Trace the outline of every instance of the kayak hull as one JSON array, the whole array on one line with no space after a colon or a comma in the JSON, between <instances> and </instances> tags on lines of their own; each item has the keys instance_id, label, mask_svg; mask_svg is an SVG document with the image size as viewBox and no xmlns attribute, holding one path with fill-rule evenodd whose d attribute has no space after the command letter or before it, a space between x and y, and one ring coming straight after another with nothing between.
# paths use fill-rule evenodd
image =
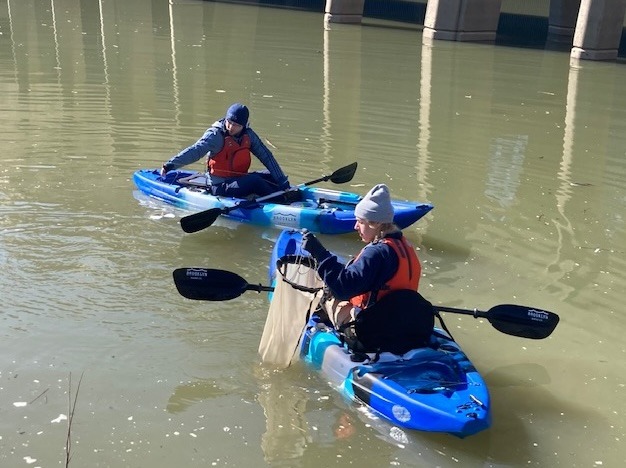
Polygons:
<instances>
[{"instance_id":1,"label":"kayak hull","mask_svg":"<svg viewBox=\"0 0 626 468\"><path fill-rule=\"evenodd\" d=\"M324 234L341 234L353 231L355 222L354 208L362 197L354 193L313 187L304 187L299 190L299 201L289 204L261 203L251 208L233 210L224 216L240 222L266 226L297 229L305 229ZM179 180L198 174L197 172L180 170L170 172L163 178L157 169L140 169L133 174L133 181L138 190L147 195L186 210L199 211L210 209L232 207L243 199L215 196L209 193L205 188L182 185ZM406 202L394 200L394 222L401 228L408 227L433 209L433 205L429 203Z\"/></svg>"},{"instance_id":2,"label":"kayak hull","mask_svg":"<svg viewBox=\"0 0 626 468\"><path fill-rule=\"evenodd\" d=\"M491 422L490 395L485 381L458 344L445 331L435 328L428 347L413 349L401 356L390 353L381 353L378 359L372 354L357 356L344 345L333 328L319 322L319 317L313 315L304 330L300 346L300 357L308 365L322 374L332 386L349 399L363 404L375 414L402 428L421 431L449 433L462 438L489 429ZM270 277L274 278L276 274L276 260L286 255L305 255L301 245L302 233L295 231L283 230L277 239L270 260Z\"/></svg>"}]
</instances>

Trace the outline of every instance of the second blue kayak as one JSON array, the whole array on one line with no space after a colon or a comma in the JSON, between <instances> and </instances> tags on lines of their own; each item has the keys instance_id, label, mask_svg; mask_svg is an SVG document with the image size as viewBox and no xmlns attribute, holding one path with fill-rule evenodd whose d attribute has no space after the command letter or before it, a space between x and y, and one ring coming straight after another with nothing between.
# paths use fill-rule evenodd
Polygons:
<instances>
[{"instance_id":1,"label":"second blue kayak","mask_svg":"<svg viewBox=\"0 0 626 468\"><path fill-rule=\"evenodd\" d=\"M361 198L358 194L315 187L304 187L297 192L297 199L288 204L268 202L260 203L249 208L240 208L232 210L225 216L236 221L264 226L298 229L305 229L324 234L340 234L353 232L355 221L354 208ZM133 174L133 182L142 193L184 209L196 211L231 207L243 201L242 199L213 196L206 188L188 185L180 181L200 174L196 172L182 170L172 171L162 178L158 169L140 169ZM417 221L434 208L432 204L393 200L394 223L403 229Z\"/></svg>"}]
</instances>

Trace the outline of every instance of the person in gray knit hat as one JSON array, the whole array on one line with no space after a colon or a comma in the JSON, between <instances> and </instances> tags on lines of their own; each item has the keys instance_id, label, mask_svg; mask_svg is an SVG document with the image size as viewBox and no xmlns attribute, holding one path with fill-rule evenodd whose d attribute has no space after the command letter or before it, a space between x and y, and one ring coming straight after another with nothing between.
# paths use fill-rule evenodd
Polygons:
<instances>
[{"instance_id":1,"label":"person in gray knit hat","mask_svg":"<svg viewBox=\"0 0 626 468\"><path fill-rule=\"evenodd\" d=\"M330 322L337 328L344 324L355 320L357 315L361 310L371 306L388 293L395 290L405 289L417 291L421 274L421 266L415 249L406 239L399 228L393 224L394 211L388 187L384 184L378 184L371 189L355 207L356 222L354 227L363 241L367 244L353 260L347 264L342 264L336 256L327 251L318 239L310 232L303 233L302 248L311 254L317 262L317 271L332 295L332 299L324 301L323 306ZM424 333L429 335L432 329L427 326Z\"/></svg>"},{"instance_id":2,"label":"person in gray knit hat","mask_svg":"<svg viewBox=\"0 0 626 468\"><path fill-rule=\"evenodd\" d=\"M177 174L167 175L172 171L197 161L206 156L206 180L213 195L243 198L255 195L264 196L277 191L289 189L290 185L287 177L271 152L249 125L249 108L241 103L234 103L228 108L224 117L213 123L196 143L184 149L164 163L161 169L161 177L177 178ZM250 172L251 153L264 165L267 170Z\"/></svg>"}]
</instances>

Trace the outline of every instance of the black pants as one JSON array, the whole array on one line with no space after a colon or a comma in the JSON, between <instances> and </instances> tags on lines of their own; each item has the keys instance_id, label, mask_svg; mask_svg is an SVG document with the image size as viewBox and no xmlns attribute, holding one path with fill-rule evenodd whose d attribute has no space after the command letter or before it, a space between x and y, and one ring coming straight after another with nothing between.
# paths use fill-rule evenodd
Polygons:
<instances>
[{"instance_id":1,"label":"black pants","mask_svg":"<svg viewBox=\"0 0 626 468\"><path fill-rule=\"evenodd\" d=\"M260 197L265 196L274 192L279 191L269 172L252 172L236 178L229 179L224 182L211 187L211 192L217 196L223 196L239 198L245 198L252 195Z\"/></svg>"}]
</instances>

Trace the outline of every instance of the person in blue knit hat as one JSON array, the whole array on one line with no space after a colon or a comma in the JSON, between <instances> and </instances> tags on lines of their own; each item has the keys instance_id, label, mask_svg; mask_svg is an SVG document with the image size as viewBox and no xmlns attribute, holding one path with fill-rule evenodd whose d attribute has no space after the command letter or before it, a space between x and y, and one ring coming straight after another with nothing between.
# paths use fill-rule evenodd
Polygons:
<instances>
[{"instance_id":1,"label":"person in blue knit hat","mask_svg":"<svg viewBox=\"0 0 626 468\"><path fill-rule=\"evenodd\" d=\"M227 110L225 116L212 124L197 142L183 150L163 164L161 171L162 178L169 172L197 161L206 156L206 177L213 195L243 198L251 196L264 196L274 192L288 189L290 185L287 177L271 152L249 125L249 108L243 104L234 102ZM266 171L249 172L252 154L266 167Z\"/></svg>"},{"instance_id":2,"label":"person in blue knit hat","mask_svg":"<svg viewBox=\"0 0 626 468\"><path fill-rule=\"evenodd\" d=\"M331 254L311 232L304 232L302 239L302 248L311 254L317 262L317 271L332 295L332 299L323 304L332 325L338 328L342 325L355 320L360 311L373 305L391 291L402 289L417 291L421 274L421 265L414 247L407 241L402 232L393 222L394 212L388 187L384 184L378 184L371 189L355 207L356 222L354 227L363 242L367 244L351 262L343 265L335 255ZM432 326L423 332L429 336Z\"/></svg>"}]
</instances>

